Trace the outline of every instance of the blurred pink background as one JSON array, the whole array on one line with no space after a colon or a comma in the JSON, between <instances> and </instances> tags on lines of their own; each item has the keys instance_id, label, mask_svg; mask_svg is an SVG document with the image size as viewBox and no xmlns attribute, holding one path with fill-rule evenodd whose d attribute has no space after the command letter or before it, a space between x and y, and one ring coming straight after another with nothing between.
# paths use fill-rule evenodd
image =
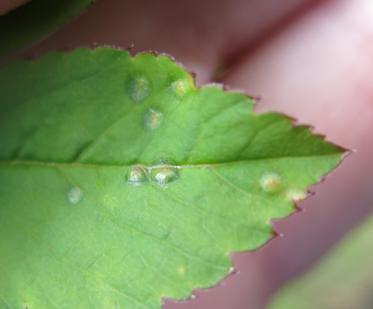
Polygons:
<instances>
[{"instance_id":1,"label":"blurred pink background","mask_svg":"<svg viewBox=\"0 0 373 309\"><path fill-rule=\"evenodd\" d=\"M165 309L205 308L226 309L260 309L265 307L272 293L288 279L300 274L312 266L320 257L350 229L373 211L373 165L370 161L373 153L373 0L236 0L176 1L168 0L148 1L98 0L84 14L40 44L25 52L24 55L38 55L47 51L59 49L70 49L77 46L112 45L126 47L134 44L134 52L150 49L171 54L190 70L198 73L197 82L202 83L217 80L261 98L257 106L256 111L274 110L284 112L298 119L302 123L314 125L316 132L326 134L328 139L348 148L356 150L323 184L312 188L316 195L301 203L300 207L307 210L275 223L276 230L284 236L274 239L261 250L233 255L236 274L229 277L213 288L196 292L197 299L180 302L169 300L165 301Z\"/></svg>"}]
</instances>

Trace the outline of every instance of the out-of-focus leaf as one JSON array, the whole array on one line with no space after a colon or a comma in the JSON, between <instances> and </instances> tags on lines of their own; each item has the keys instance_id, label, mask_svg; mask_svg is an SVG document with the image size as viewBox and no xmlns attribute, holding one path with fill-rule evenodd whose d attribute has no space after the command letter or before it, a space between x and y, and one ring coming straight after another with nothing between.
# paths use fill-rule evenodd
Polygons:
<instances>
[{"instance_id":1,"label":"out-of-focus leaf","mask_svg":"<svg viewBox=\"0 0 373 309\"><path fill-rule=\"evenodd\" d=\"M276 113L255 114L251 99L240 93L226 92L219 86L196 87L191 76L168 57L142 54L132 58L127 52L102 48L94 50L80 49L68 54L56 53L34 61L20 61L0 71L0 191L0 302L4 307L34 309L59 308L159 308L163 297L184 298L189 296L193 288L210 287L231 270L230 252L256 249L272 237L271 219L284 217L294 211L293 200L305 198L307 185L316 183L340 161L343 150L314 135L305 127L294 127L288 118Z\"/></svg>"},{"instance_id":2,"label":"out-of-focus leaf","mask_svg":"<svg viewBox=\"0 0 373 309\"><path fill-rule=\"evenodd\" d=\"M33 0L28 3L9 13L0 17L0 57L23 48L42 39L77 15L89 5L94 0Z\"/></svg>"},{"instance_id":3,"label":"out-of-focus leaf","mask_svg":"<svg viewBox=\"0 0 373 309\"><path fill-rule=\"evenodd\" d=\"M373 296L372 292L373 282L373 269L371 265L371 255L373 251L373 217L363 225L352 232L333 249L331 253L322 259L317 265L301 278L295 280L279 291L270 307L272 309L312 309L316 308L321 309L369 309L373 308Z\"/></svg>"}]
</instances>

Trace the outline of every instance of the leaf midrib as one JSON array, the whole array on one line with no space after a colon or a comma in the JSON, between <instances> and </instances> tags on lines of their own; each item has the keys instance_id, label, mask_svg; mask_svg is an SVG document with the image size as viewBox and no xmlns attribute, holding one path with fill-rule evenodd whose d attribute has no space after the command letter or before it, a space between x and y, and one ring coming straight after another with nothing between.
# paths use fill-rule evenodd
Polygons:
<instances>
[{"instance_id":1,"label":"leaf midrib","mask_svg":"<svg viewBox=\"0 0 373 309\"><path fill-rule=\"evenodd\" d=\"M29 160L0 160L0 167L5 166L33 166L42 167L61 168L65 167L88 168L96 168L109 167L115 168L124 167L128 167L136 165L143 165L149 168L153 168L165 166L170 167L181 169L204 168L211 168L232 165L248 164L252 162L281 160L296 159L328 157L341 156L341 154L337 152L331 153L316 155L308 155L286 156L281 156L261 158L253 158L213 163L197 163L161 164L149 164L142 162L135 162L130 164L116 163L95 163L73 162L61 162Z\"/></svg>"}]
</instances>

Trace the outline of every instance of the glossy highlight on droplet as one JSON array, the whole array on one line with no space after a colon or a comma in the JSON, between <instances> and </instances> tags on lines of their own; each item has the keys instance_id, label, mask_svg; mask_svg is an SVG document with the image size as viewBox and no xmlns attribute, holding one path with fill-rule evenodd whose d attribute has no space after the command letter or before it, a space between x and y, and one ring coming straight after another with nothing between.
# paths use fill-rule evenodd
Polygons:
<instances>
[{"instance_id":1,"label":"glossy highlight on droplet","mask_svg":"<svg viewBox=\"0 0 373 309\"><path fill-rule=\"evenodd\" d=\"M148 172L146 167L141 165L136 165L131 167L130 166L127 177L127 182L132 185L135 186L139 186L147 182L148 180Z\"/></svg>"},{"instance_id":2,"label":"glossy highlight on droplet","mask_svg":"<svg viewBox=\"0 0 373 309\"><path fill-rule=\"evenodd\" d=\"M280 190L282 185L282 180L280 176L276 173L270 172L272 173L267 173L262 176L260 180L260 185L263 191L267 192L272 193L276 192Z\"/></svg>"},{"instance_id":3,"label":"glossy highlight on droplet","mask_svg":"<svg viewBox=\"0 0 373 309\"><path fill-rule=\"evenodd\" d=\"M144 119L144 124L147 129L151 131L155 130L159 128L162 122L163 117L163 113L154 109L150 108L145 114Z\"/></svg>"},{"instance_id":4,"label":"glossy highlight on droplet","mask_svg":"<svg viewBox=\"0 0 373 309\"><path fill-rule=\"evenodd\" d=\"M130 95L133 101L137 103L142 101L150 95L151 90L149 81L144 77L137 77L131 82L130 87Z\"/></svg>"},{"instance_id":5,"label":"glossy highlight on droplet","mask_svg":"<svg viewBox=\"0 0 373 309\"><path fill-rule=\"evenodd\" d=\"M165 186L172 182L176 181L179 177L179 172L177 168L170 166L161 166L157 167L153 167L151 173L152 180L156 182L157 184L161 186Z\"/></svg>"},{"instance_id":6,"label":"glossy highlight on droplet","mask_svg":"<svg viewBox=\"0 0 373 309\"><path fill-rule=\"evenodd\" d=\"M75 186L74 186L69 189L67 194L67 198L70 204L76 205L77 204L83 199L83 193L82 191L79 187Z\"/></svg>"}]
</instances>

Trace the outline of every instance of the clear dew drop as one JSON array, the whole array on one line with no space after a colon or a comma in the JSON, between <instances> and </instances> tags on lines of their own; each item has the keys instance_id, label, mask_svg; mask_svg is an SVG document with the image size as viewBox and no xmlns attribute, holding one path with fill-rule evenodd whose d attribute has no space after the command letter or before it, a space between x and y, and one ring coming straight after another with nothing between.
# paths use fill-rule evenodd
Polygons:
<instances>
[{"instance_id":1,"label":"clear dew drop","mask_svg":"<svg viewBox=\"0 0 373 309\"><path fill-rule=\"evenodd\" d=\"M133 166L129 169L128 174L127 180L129 184L136 186L142 185L148 181L148 172L146 167L141 165L137 165Z\"/></svg>"},{"instance_id":2,"label":"clear dew drop","mask_svg":"<svg viewBox=\"0 0 373 309\"><path fill-rule=\"evenodd\" d=\"M260 185L263 191L267 192L272 193L279 191L281 189L282 181L281 177L276 173L272 173L267 173L262 176L260 180Z\"/></svg>"},{"instance_id":3,"label":"clear dew drop","mask_svg":"<svg viewBox=\"0 0 373 309\"><path fill-rule=\"evenodd\" d=\"M177 80L172 83L171 86L174 92L179 96L184 96L187 92L189 88L189 84L187 80L185 80L179 79L181 80Z\"/></svg>"},{"instance_id":4,"label":"clear dew drop","mask_svg":"<svg viewBox=\"0 0 373 309\"><path fill-rule=\"evenodd\" d=\"M170 183L173 182L179 178L179 172L176 167L168 166L159 166L161 167L156 167L152 168L151 176L153 181L157 183L161 186L165 186Z\"/></svg>"},{"instance_id":5,"label":"clear dew drop","mask_svg":"<svg viewBox=\"0 0 373 309\"><path fill-rule=\"evenodd\" d=\"M76 205L77 204L83 199L83 194L82 190L78 187L76 186L74 186L70 188L67 194L67 198L70 204Z\"/></svg>"},{"instance_id":6,"label":"clear dew drop","mask_svg":"<svg viewBox=\"0 0 373 309\"><path fill-rule=\"evenodd\" d=\"M160 127L163 117L163 113L154 109L149 109L146 113L144 117L144 124L147 129L151 131L155 130Z\"/></svg>"},{"instance_id":7,"label":"clear dew drop","mask_svg":"<svg viewBox=\"0 0 373 309\"><path fill-rule=\"evenodd\" d=\"M144 77L137 77L131 82L130 87L130 94L133 101L137 103L142 101L150 95L150 84L148 80Z\"/></svg>"}]
</instances>

